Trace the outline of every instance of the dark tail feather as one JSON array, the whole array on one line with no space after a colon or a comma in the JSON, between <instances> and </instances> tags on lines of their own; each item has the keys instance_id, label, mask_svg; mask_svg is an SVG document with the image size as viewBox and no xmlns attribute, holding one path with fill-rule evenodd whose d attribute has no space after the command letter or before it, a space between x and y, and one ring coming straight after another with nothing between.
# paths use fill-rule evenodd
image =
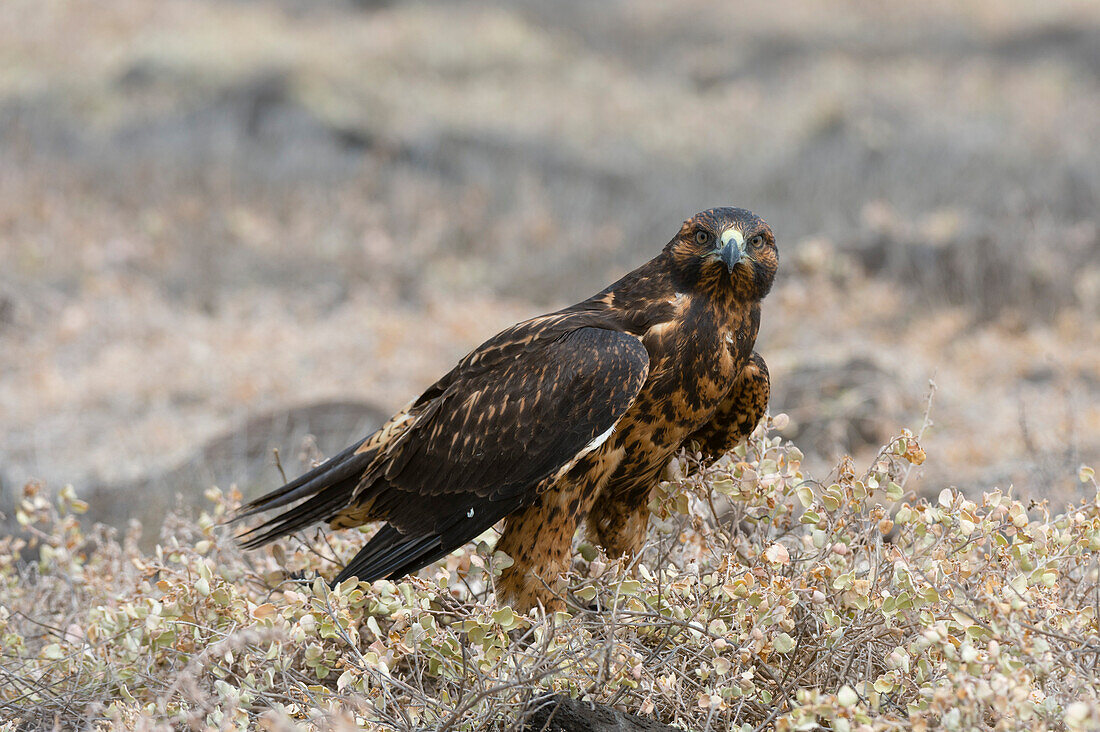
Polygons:
<instances>
[{"instance_id":1,"label":"dark tail feather","mask_svg":"<svg viewBox=\"0 0 1100 732\"><path fill-rule=\"evenodd\" d=\"M372 582L378 579L399 577L421 568L447 552L441 551L440 536L433 534L405 537L391 525L386 523L331 582L334 586L353 576L364 582Z\"/></svg>"},{"instance_id":2,"label":"dark tail feather","mask_svg":"<svg viewBox=\"0 0 1100 732\"><path fill-rule=\"evenodd\" d=\"M358 479L354 477L324 489L312 498L279 514L260 525L237 536L244 549L255 549L273 540L307 527L336 513L345 506L358 483Z\"/></svg>"},{"instance_id":3,"label":"dark tail feather","mask_svg":"<svg viewBox=\"0 0 1100 732\"><path fill-rule=\"evenodd\" d=\"M282 506L318 492L323 489L326 485L350 476L353 471L365 468L374 453L363 453L357 456L355 452L365 440L361 440L343 451L276 490L259 497L241 507L234 516L233 522L264 511Z\"/></svg>"},{"instance_id":4,"label":"dark tail feather","mask_svg":"<svg viewBox=\"0 0 1100 732\"><path fill-rule=\"evenodd\" d=\"M506 504L501 510L485 512L477 521L467 522L464 518L458 522L436 527L426 533L403 535L391 524L384 525L356 555L332 582L333 587L351 577L356 577L361 581L372 582L378 579L399 579L441 559L470 539L480 534L494 524L496 520L510 512Z\"/></svg>"},{"instance_id":5,"label":"dark tail feather","mask_svg":"<svg viewBox=\"0 0 1100 732\"><path fill-rule=\"evenodd\" d=\"M238 536L245 548L252 549L332 515L346 505L359 482L361 475L374 457L373 453L354 453L361 442L352 446L308 472L274 491L258 498L243 506L231 520L235 522L258 513L290 504L302 499L307 500L286 510L262 524Z\"/></svg>"}]
</instances>

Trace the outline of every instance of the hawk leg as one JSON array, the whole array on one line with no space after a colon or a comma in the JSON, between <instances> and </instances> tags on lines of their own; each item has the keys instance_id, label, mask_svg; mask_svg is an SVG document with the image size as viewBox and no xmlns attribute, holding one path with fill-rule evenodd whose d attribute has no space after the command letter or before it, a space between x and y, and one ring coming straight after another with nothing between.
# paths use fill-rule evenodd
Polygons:
<instances>
[{"instance_id":1,"label":"hawk leg","mask_svg":"<svg viewBox=\"0 0 1100 732\"><path fill-rule=\"evenodd\" d=\"M649 505L649 496L660 477L665 465L658 464L625 485L609 486L599 495L588 517L587 528L592 541L603 548L608 557L614 559L624 555L631 556L639 551L646 538L650 512Z\"/></svg>"},{"instance_id":2,"label":"hawk leg","mask_svg":"<svg viewBox=\"0 0 1100 732\"><path fill-rule=\"evenodd\" d=\"M506 518L504 531L496 547L507 554L514 561L500 576L496 588L499 601L510 603L517 611L524 612L540 604L548 611L563 610L565 605L560 589L560 578L571 566L572 539L578 525L589 511L595 491L585 491L572 481L565 479L543 491L529 507Z\"/></svg>"},{"instance_id":3,"label":"hawk leg","mask_svg":"<svg viewBox=\"0 0 1100 732\"><path fill-rule=\"evenodd\" d=\"M770 393L769 375L766 364L758 353L754 352L735 381L729 393L709 422L690 435L683 444L698 443L707 461L712 461L728 452L751 433L765 413ZM649 497L665 466L663 464L623 486L610 485L599 495L588 517L587 525L590 536L612 559L623 555L632 556L640 550L646 538L650 512L648 507Z\"/></svg>"}]
</instances>

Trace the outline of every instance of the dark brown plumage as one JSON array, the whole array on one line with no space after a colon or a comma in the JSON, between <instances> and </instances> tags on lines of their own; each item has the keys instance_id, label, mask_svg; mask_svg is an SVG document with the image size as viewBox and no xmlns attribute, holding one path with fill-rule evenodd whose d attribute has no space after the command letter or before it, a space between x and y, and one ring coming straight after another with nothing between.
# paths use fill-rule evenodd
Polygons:
<instances>
[{"instance_id":1,"label":"dark brown plumage","mask_svg":"<svg viewBox=\"0 0 1100 732\"><path fill-rule=\"evenodd\" d=\"M585 518L592 538L612 556L637 552L645 538L648 497L670 459L683 444L695 441L711 458L723 454L750 433L765 411L769 393L768 368L753 349L760 322L760 302L771 287L779 257L770 227L750 212L732 207L701 212L685 222L660 255L596 295L576 305L517 324L484 343L373 434L285 486L244 506L237 518L296 504L242 536L246 547L255 547L323 519L335 528L387 522L335 579L401 577L442 557L505 518L505 530L497 546L515 560L501 578L497 592L523 610L536 604L559 605L554 584L568 566L573 532Z\"/></svg>"}]
</instances>

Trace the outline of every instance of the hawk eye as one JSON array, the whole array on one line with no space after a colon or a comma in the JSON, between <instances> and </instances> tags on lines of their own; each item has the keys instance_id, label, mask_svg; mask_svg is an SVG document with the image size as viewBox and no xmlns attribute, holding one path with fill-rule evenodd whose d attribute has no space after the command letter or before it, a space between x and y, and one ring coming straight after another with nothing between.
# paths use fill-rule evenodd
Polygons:
<instances>
[{"instance_id":1,"label":"hawk eye","mask_svg":"<svg viewBox=\"0 0 1100 732\"><path fill-rule=\"evenodd\" d=\"M710 232L703 230L698 230L695 235L695 241L699 244L706 244L710 241L711 237Z\"/></svg>"},{"instance_id":2,"label":"hawk eye","mask_svg":"<svg viewBox=\"0 0 1100 732\"><path fill-rule=\"evenodd\" d=\"M760 235L755 235L750 241L750 246L754 248L758 248L763 246L764 242L764 238Z\"/></svg>"}]
</instances>

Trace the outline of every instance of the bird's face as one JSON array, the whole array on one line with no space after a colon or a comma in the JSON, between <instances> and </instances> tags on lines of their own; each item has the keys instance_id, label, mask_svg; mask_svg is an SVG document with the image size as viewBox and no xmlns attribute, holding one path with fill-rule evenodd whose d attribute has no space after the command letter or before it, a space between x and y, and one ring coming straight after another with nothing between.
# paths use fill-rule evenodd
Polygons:
<instances>
[{"instance_id":1,"label":"bird's face","mask_svg":"<svg viewBox=\"0 0 1100 732\"><path fill-rule=\"evenodd\" d=\"M731 288L735 295L746 300L761 300L770 289L778 266L778 253L774 236L768 224L748 210L724 207L701 212L685 221L678 235L668 246L681 274L693 285L709 288Z\"/></svg>"}]
</instances>

